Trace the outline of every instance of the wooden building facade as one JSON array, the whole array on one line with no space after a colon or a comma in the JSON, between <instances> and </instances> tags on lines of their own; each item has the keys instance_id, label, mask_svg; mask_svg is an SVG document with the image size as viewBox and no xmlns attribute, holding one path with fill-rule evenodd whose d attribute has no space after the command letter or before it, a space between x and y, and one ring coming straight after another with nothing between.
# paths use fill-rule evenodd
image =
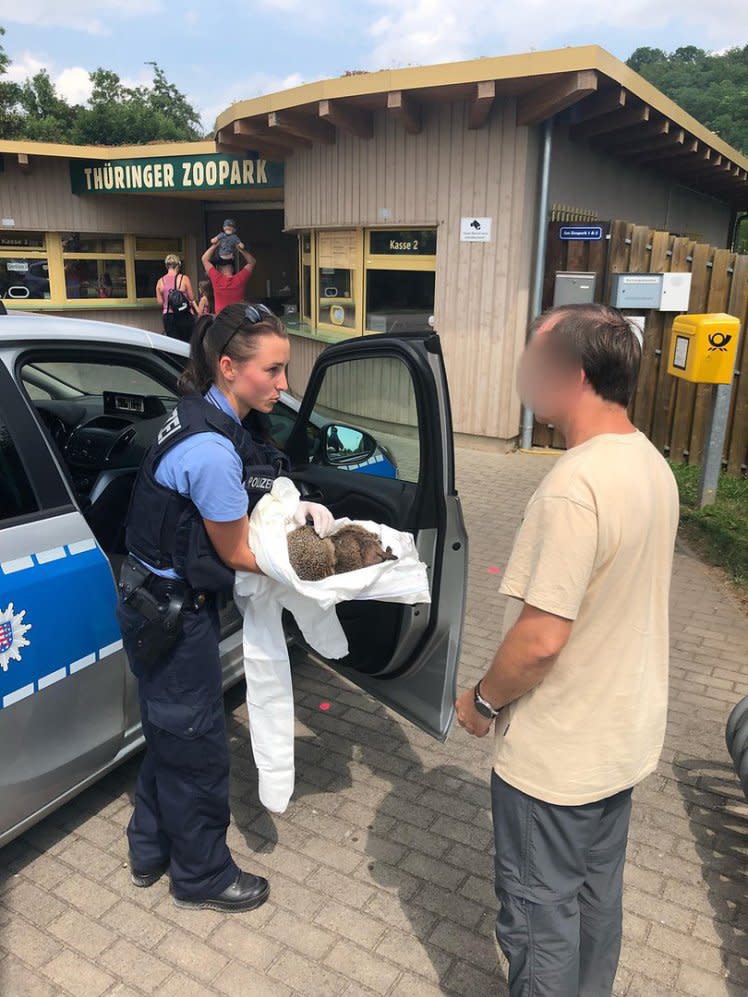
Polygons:
<instances>
[{"instance_id":1,"label":"wooden building facade","mask_svg":"<svg viewBox=\"0 0 748 997\"><path fill-rule=\"evenodd\" d=\"M517 438L521 411L514 378L528 323L543 298L544 240L550 218L588 221L616 218L717 247L729 247L737 217L748 208L748 160L603 49L592 46L450 64L347 75L236 103L219 116L213 141L126 149L78 148L0 141L0 292L10 307L73 313L160 328L152 287L166 250L181 254L194 281L200 252L224 214L239 217L241 236L259 260L249 294L283 312L293 339L291 385L301 393L316 356L329 342L356 335L436 328L442 338L450 380L455 430L476 445L503 450ZM28 300L9 300L3 282L32 288Z\"/></svg>"}]
</instances>

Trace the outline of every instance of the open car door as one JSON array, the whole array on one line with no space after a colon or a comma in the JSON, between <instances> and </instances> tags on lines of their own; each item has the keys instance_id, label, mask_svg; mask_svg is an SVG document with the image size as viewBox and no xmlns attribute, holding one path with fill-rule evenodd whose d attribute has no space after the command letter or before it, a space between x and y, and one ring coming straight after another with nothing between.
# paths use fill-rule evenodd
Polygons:
<instances>
[{"instance_id":1,"label":"open car door","mask_svg":"<svg viewBox=\"0 0 748 997\"><path fill-rule=\"evenodd\" d=\"M454 457L449 396L440 342L435 332L397 336L380 335L358 338L328 347L315 363L287 449L293 464L292 476L305 498L326 504L336 517L375 521L414 534L421 559L427 564L432 600L431 605L404 606L385 602L353 601L336 607L350 646L347 658L326 663L386 705L438 739L444 740L452 723L466 590L467 538L454 477Z\"/></svg>"}]
</instances>

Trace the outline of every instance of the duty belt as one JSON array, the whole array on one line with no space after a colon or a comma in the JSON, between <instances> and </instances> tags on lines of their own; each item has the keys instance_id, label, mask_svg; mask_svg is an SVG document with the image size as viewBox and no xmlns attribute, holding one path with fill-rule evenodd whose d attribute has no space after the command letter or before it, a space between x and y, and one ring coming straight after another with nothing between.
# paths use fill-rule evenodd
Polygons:
<instances>
[{"instance_id":1,"label":"duty belt","mask_svg":"<svg viewBox=\"0 0 748 997\"><path fill-rule=\"evenodd\" d=\"M160 622L167 632L178 628L178 615L184 611L198 611L206 604L207 598L205 592L196 592L183 580L166 578L156 575L130 554L123 563L119 581L119 588L124 602L128 603L150 622Z\"/></svg>"}]
</instances>

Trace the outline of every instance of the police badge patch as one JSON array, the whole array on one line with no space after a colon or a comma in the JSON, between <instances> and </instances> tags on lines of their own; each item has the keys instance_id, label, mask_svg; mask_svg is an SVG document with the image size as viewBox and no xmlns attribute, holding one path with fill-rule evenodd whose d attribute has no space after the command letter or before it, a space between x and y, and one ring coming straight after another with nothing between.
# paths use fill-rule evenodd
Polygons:
<instances>
[{"instance_id":1,"label":"police badge patch","mask_svg":"<svg viewBox=\"0 0 748 997\"><path fill-rule=\"evenodd\" d=\"M25 638L25 633L31 629L31 624L24 624L25 609L19 613L14 613L14 606L11 602L5 611L0 611L0 667L3 671L7 671L10 660L21 661L20 649L29 645L30 641Z\"/></svg>"}]
</instances>

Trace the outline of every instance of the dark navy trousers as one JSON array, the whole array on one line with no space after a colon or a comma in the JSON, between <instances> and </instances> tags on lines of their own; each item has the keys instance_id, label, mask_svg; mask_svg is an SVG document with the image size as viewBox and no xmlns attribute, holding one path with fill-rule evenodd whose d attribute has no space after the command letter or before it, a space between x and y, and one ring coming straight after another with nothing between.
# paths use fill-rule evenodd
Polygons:
<instances>
[{"instance_id":1,"label":"dark navy trousers","mask_svg":"<svg viewBox=\"0 0 748 997\"><path fill-rule=\"evenodd\" d=\"M144 666L133 652L135 637L144 620L134 609L120 602L118 616L130 665L139 682L140 705L146 750L137 781L134 809L127 831L132 865L139 872L146 872L169 863L172 894L181 899L214 897L237 879L239 871L226 845L226 831L230 820L229 799L229 756L222 696L218 612L213 606L205 606L198 612L184 612L182 633L170 653L154 666Z\"/></svg>"},{"instance_id":2,"label":"dark navy trousers","mask_svg":"<svg viewBox=\"0 0 748 997\"><path fill-rule=\"evenodd\" d=\"M511 997L611 997L621 945L623 873L631 808L631 790L625 790L603 800L579 806L559 806L531 798L492 773L492 796L496 859L496 891L500 906L496 927L497 940L509 964L509 990Z\"/></svg>"}]
</instances>

